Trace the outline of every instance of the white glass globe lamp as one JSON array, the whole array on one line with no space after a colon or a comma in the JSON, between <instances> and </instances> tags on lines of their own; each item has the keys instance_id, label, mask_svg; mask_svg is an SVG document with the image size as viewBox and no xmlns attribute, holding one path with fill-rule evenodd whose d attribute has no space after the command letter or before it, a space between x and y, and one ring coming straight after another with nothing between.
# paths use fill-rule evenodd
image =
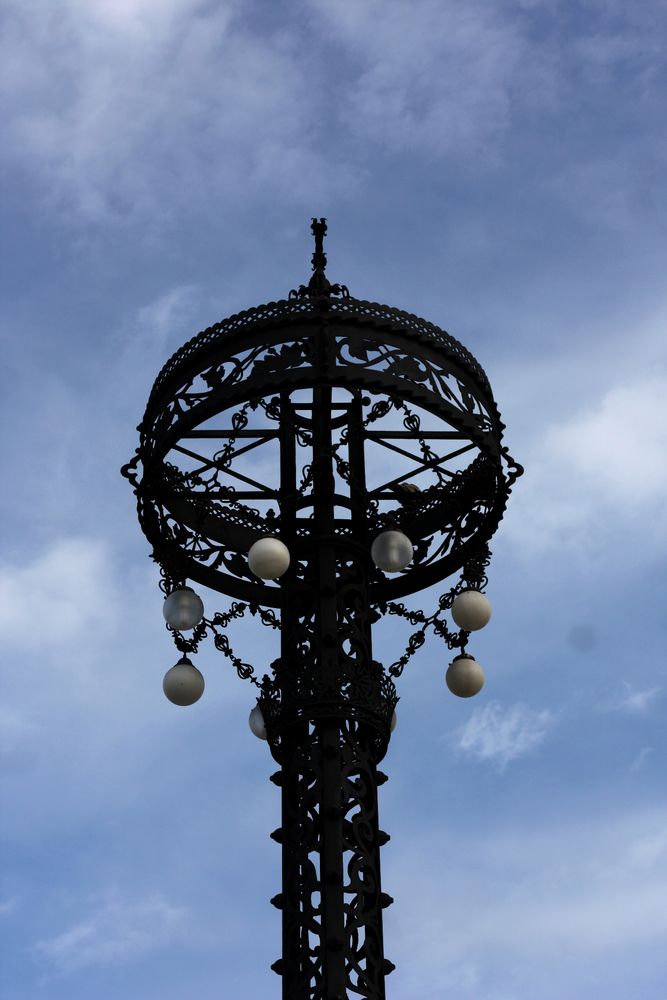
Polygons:
<instances>
[{"instance_id":1,"label":"white glass globe lamp","mask_svg":"<svg viewBox=\"0 0 667 1000\"><path fill-rule=\"evenodd\" d=\"M484 627L491 618L492 611L490 602L484 594L477 590L471 589L459 593L454 599L451 609L452 617L457 626L466 631L475 631Z\"/></svg>"},{"instance_id":2,"label":"white glass globe lamp","mask_svg":"<svg viewBox=\"0 0 667 1000\"><path fill-rule=\"evenodd\" d=\"M484 684L484 673L482 668L473 657L468 654L460 654L451 663L446 674L446 684L450 691L458 697L465 698L471 697L479 693Z\"/></svg>"},{"instance_id":3,"label":"white glass globe lamp","mask_svg":"<svg viewBox=\"0 0 667 1000\"><path fill-rule=\"evenodd\" d=\"M181 632L193 629L200 623L204 615L204 607L201 599L192 588L184 587L173 591L166 598L163 605L163 615L168 625L175 630Z\"/></svg>"},{"instance_id":4,"label":"white glass globe lamp","mask_svg":"<svg viewBox=\"0 0 667 1000\"><path fill-rule=\"evenodd\" d=\"M260 706L256 705L251 711L249 717L249 726L253 734L258 738L263 740L267 740L266 728L262 712Z\"/></svg>"},{"instance_id":5,"label":"white glass globe lamp","mask_svg":"<svg viewBox=\"0 0 667 1000\"><path fill-rule=\"evenodd\" d=\"M286 545L276 537L267 537L258 540L251 547L248 553L248 561L251 571L260 578L266 580L274 580L284 575L290 564L290 554Z\"/></svg>"},{"instance_id":6,"label":"white glass globe lamp","mask_svg":"<svg viewBox=\"0 0 667 1000\"><path fill-rule=\"evenodd\" d=\"M412 560L414 552L412 542L405 534L397 530L389 530L383 532L374 539L371 548L371 557L377 568L385 572L392 573L399 572L407 567Z\"/></svg>"},{"instance_id":7,"label":"white glass globe lamp","mask_svg":"<svg viewBox=\"0 0 667 1000\"><path fill-rule=\"evenodd\" d=\"M201 696L204 690L205 684L203 675L185 655L165 674L163 682L163 691L169 701L176 705L184 707L194 704Z\"/></svg>"},{"instance_id":8,"label":"white glass globe lamp","mask_svg":"<svg viewBox=\"0 0 667 1000\"><path fill-rule=\"evenodd\" d=\"M394 711L390 722L390 732L394 731L397 725L397 715L396 711Z\"/></svg>"}]
</instances>

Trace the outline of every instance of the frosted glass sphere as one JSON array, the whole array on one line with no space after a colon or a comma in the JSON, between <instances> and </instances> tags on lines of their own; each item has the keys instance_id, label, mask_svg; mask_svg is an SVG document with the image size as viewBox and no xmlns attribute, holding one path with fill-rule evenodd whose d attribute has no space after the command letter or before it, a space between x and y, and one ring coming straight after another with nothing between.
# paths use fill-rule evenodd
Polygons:
<instances>
[{"instance_id":1,"label":"frosted glass sphere","mask_svg":"<svg viewBox=\"0 0 667 1000\"><path fill-rule=\"evenodd\" d=\"M486 596L479 591L470 589L458 594L454 599L451 610L453 619L458 627L467 631L475 631L484 627L490 619L492 611L491 605Z\"/></svg>"},{"instance_id":2,"label":"frosted glass sphere","mask_svg":"<svg viewBox=\"0 0 667 1000\"><path fill-rule=\"evenodd\" d=\"M398 572L406 568L412 560L414 552L412 543L406 535L396 530L388 530L377 536L371 545L371 556L376 566L382 571L392 573Z\"/></svg>"},{"instance_id":3,"label":"frosted glass sphere","mask_svg":"<svg viewBox=\"0 0 667 1000\"><path fill-rule=\"evenodd\" d=\"M174 704L182 707L191 705L198 701L204 690L205 684L203 676L199 670L184 655L181 660L166 673L163 682L163 689L168 700Z\"/></svg>"},{"instance_id":4,"label":"frosted glass sphere","mask_svg":"<svg viewBox=\"0 0 667 1000\"><path fill-rule=\"evenodd\" d=\"M394 711L392 715L391 721L390 724L390 732L394 731L397 725L397 715L395 711Z\"/></svg>"},{"instance_id":5,"label":"frosted glass sphere","mask_svg":"<svg viewBox=\"0 0 667 1000\"><path fill-rule=\"evenodd\" d=\"M482 667L470 655L462 654L453 660L446 673L446 684L450 691L455 695L462 698L467 698L476 695L482 688L484 684L484 673Z\"/></svg>"},{"instance_id":6,"label":"frosted glass sphere","mask_svg":"<svg viewBox=\"0 0 667 1000\"><path fill-rule=\"evenodd\" d=\"M266 580L272 580L281 577L287 570L290 564L290 554L286 545L277 538L273 537L259 539L251 547L248 554L248 561L251 571L260 578Z\"/></svg>"},{"instance_id":7,"label":"frosted glass sphere","mask_svg":"<svg viewBox=\"0 0 667 1000\"><path fill-rule=\"evenodd\" d=\"M264 719L259 705L256 705L251 711L249 717L249 726L253 734L258 738L263 740L267 739L266 729Z\"/></svg>"},{"instance_id":8,"label":"frosted glass sphere","mask_svg":"<svg viewBox=\"0 0 667 1000\"><path fill-rule=\"evenodd\" d=\"M165 620L170 627L178 631L187 631L196 627L201 621L204 615L204 608L202 600L191 588L186 587L172 591L167 597L163 605L163 613Z\"/></svg>"}]
</instances>

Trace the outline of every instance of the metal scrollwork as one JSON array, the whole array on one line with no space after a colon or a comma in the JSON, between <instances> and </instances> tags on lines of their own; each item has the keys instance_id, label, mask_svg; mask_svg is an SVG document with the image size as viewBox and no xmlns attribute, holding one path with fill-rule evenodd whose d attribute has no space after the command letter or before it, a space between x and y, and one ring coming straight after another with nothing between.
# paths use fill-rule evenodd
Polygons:
<instances>
[{"instance_id":1,"label":"metal scrollwork","mask_svg":"<svg viewBox=\"0 0 667 1000\"><path fill-rule=\"evenodd\" d=\"M238 313L192 337L164 366L154 384L140 428L139 448L122 470L134 490L140 522L160 571L164 596L192 582L232 599L228 608L204 618L190 633L171 632L179 652L193 655L208 636L241 678L255 685L270 751L280 767L273 780L282 787L282 827L273 834L283 850L283 890L273 901L283 913L283 957L272 966L283 979L283 1000L328 1000L354 995L371 1000L385 1000L384 977L394 968L383 953L382 910L392 900L381 891L379 850L386 837L378 827L377 786L383 778L377 768L387 750L398 696L395 682L431 633L452 650L464 650L470 634L447 624L453 600L464 589L485 590L490 556L488 544L503 515L512 485L523 472L503 444L503 425L485 373L475 358L443 329L401 310L351 297L346 286L328 281L323 243L327 220L313 219L314 249L310 281L292 290L287 298ZM246 615L280 635L280 653L261 677L232 648L229 629ZM374 539L386 530L402 530L413 544L413 562L395 575L383 574L370 557ZM404 620L411 630L403 654L386 667L375 656L371 627L386 614ZM277 580L260 579L251 569L250 549L267 535L287 545L290 565ZM410 607L404 599L446 579L456 579L431 612Z\"/></svg>"}]
</instances>

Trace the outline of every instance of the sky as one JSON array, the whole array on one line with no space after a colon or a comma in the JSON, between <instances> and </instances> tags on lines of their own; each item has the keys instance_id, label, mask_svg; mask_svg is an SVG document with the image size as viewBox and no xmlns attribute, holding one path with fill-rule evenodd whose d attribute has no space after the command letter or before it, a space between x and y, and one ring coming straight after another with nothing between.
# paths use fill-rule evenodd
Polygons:
<instances>
[{"instance_id":1,"label":"sky","mask_svg":"<svg viewBox=\"0 0 667 1000\"><path fill-rule=\"evenodd\" d=\"M405 670L380 802L382 827L393 837L383 851L383 887L397 902L385 914L385 954L398 966L387 982L388 1000L590 1000L663 1000L667 986L666 624L667 436L665 45L667 8L658 0L633 4L604 0L264 0L4 0L0 62L4 94L2 161L2 455L0 601L2 789L1 850L2 1000L249 1000L280 995L270 963L280 956L280 916L267 902L280 889L280 850L267 836L280 822L268 748L247 727L253 692L211 646L196 657L207 683L204 698L189 710L176 709L161 694L162 676L177 658L163 624L157 579L120 466L131 457L151 382L169 355L199 330L242 308L281 297L309 276L311 215L328 217L328 273L357 296L413 311L453 333L480 360L493 384L511 452L525 467L495 539L488 592L494 617L469 647L486 670L486 686L474 700L454 699L444 685L448 650L428 641ZM232 641L260 673L274 656L273 637L241 624ZM408 636L396 620L377 625L379 646L398 647ZM201 590L208 611L226 606L223 598Z\"/></svg>"}]
</instances>

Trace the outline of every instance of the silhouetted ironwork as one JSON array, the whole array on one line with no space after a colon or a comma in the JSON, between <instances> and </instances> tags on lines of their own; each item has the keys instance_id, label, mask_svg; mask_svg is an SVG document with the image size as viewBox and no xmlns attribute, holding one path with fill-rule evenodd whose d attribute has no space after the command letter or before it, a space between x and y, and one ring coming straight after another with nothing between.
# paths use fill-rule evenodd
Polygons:
<instances>
[{"instance_id":1,"label":"silhouetted ironwork","mask_svg":"<svg viewBox=\"0 0 667 1000\"><path fill-rule=\"evenodd\" d=\"M469 352L449 334L410 313L350 297L347 287L327 281L324 249L325 219L313 219L313 276L285 299L244 311L203 331L177 351L158 375L141 422L138 452L122 471L136 490L139 521L162 573L165 594L190 579L233 599L229 610L204 619L190 636L173 633L179 651L192 654L209 632L240 675L256 684L271 751L280 768L271 779L282 789L282 827L271 836L282 845L283 889L272 901L283 913L283 957L272 966L282 976L284 1000L339 1000L354 995L374 1000L385 997L384 979L394 966L383 957L382 910L392 899L380 889L380 846L389 838L378 827L377 786L387 778L377 769L388 745L397 696L394 683L430 628L452 649L464 650L468 633L449 630L443 615L462 588L485 586L490 540L503 514L511 486L522 471L502 445L503 426L485 373ZM281 634L280 655L261 678L233 652L225 629L246 612ZM416 549L412 565L392 578L379 571L370 558L371 541L390 527L406 533ZM398 615L417 627L401 657L386 669L373 655L372 626L384 614ZM291 565L279 582L261 581L251 573L246 556L253 542L267 535L279 537L290 549ZM430 615L397 602L456 573L461 575Z\"/></svg>"}]
</instances>

